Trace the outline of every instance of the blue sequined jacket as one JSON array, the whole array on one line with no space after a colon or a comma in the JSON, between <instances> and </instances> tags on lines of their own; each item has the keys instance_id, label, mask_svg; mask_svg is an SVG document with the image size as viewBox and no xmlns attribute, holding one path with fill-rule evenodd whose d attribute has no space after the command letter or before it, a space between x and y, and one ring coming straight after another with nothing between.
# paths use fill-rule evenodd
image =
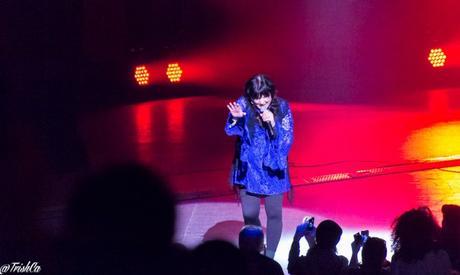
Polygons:
<instances>
[{"instance_id":1,"label":"blue sequined jacket","mask_svg":"<svg viewBox=\"0 0 460 275\"><path fill-rule=\"evenodd\" d=\"M250 105L248 101L245 97L240 97L237 102L246 114L245 116L236 120L229 114L225 128L227 135L238 137L236 143L235 154L231 174L231 183L235 185L241 185L250 193L264 195L272 195L286 192L291 188L288 170L288 162L287 158L293 139L293 118L287 101L277 97L279 105L278 111L275 115L274 137L270 138L269 132L255 119L258 115Z\"/></svg>"}]
</instances>

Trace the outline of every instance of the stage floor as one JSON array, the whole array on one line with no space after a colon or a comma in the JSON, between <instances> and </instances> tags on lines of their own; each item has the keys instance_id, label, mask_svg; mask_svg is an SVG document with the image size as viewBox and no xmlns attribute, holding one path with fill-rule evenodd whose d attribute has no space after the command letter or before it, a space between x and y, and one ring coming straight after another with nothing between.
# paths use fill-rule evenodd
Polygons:
<instances>
[{"instance_id":1,"label":"stage floor","mask_svg":"<svg viewBox=\"0 0 460 275\"><path fill-rule=\"evenodd\" d=\"M387 105L314 104L291 102L295 125L295 139L289 158L291 177L295 192L294 201L291 205L285 200L283 236L276 257L285 267L291 239L296 226L305 215L314 215L318 223L324 219L334 219L346 230L338 251L349 258L352 234L360 230L369 229L372 235L385 238L390 251L390 227L393 219L404 211L414 207L425 205L432 209L439 219L441 206L447 203L460 204L460 105L458 101L457 91L423 91L426 102L417 106ZM176 240L192 247L205 239L219 237L234 241L242 224L241 209L231 194L228 179L235 138L225 136L224 125L227 114L226 106L228 99L217 97L190 97L140 103L87 114L80 119L79 130L85 143L91 166L97 167L120 161L132 160L139 161L161 172L169 179L172 188L179 200ZM265 214L261 210L261 217L264 222Z\"/></svg>"}]
</instances>

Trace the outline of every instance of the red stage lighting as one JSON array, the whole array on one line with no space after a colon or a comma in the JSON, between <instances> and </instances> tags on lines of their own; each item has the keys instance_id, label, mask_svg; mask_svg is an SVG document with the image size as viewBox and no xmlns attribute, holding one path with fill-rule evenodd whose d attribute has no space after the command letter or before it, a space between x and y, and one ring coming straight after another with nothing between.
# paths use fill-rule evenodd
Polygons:
<instances>
[{"instance_id":1,"label":"red stage lighting","mask_svg":"<svg viewBox=\"0 0 460 275\"><path fill-rule=\"evenodd\" d=\"M181 80L182 72L183 72L181 68L178 63L170 63L172 64L168 64L168 68L167 69L166 74L171 82L174 83L174 82L178 82Z\"/></svg>"},{"instance_id":2,"label":"red stage lighting","mask_svg":"<svg viewBox=\"0 0 460 275\"><path fill-rule=\"evenodd\" d=\"M138 66L136 67L134 76L137 82L140 86L144 86L149 84L149 73L146 67L147 66L141 65L143 66Z\"/></svg>"},{"instance_id":3,"label":"red stage lighting","mask_svg":"<svg viewBox=\"0 0 460 275\"><path fill-rule=\"evenodd\" d=\"M429 54L428 59L434 68L444 66L445 62L445 61L447 57L441 48L437 48L435 49L431 49L430 53Z\"/></svg>"}]
</instances>

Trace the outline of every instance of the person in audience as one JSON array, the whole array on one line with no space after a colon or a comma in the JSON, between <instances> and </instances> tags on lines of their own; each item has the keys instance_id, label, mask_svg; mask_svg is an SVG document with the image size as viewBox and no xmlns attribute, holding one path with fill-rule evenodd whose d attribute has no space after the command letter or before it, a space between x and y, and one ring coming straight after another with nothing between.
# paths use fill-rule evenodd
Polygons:
<instances>
[{"instance_id":1,"label":"person in audience","mask_svg":"<svg viewBox=\"0 0 460 275\"><path fill-rule=\"evenodd\" d=\"M317 228L308 229L307 222L297 226L289 254L288 265L288 271L290 274L299 275L305 274L312 275L334 275L341 274L346 271L348 264L348 259L343 256L337 255L337 251L336 247L340 240L342 233L341 227L335 222L331 220L325 220L320 223ZM299 256L300 252L300 246L299 242L303 236L305 237L310 247L306 255L307 256Z\"/></svg>"},{"instance_id":2,"label":"person in audience","mask_svg":"<svg viewBox=\"0 0 460 275\"><path fill-rule=\"evenodd\" d=\"M245 259L241 251L231 243L221 240L210 240L201 244L194 249L192 253L191 266L191 274L196 275L251 275L249 274Z\"/></svg>"},{"instance_id":3,"label":"person in audience","mask_svg":"<svg viewBox=\"0 0 460 275\"><path fill-rule=\"evenodd\" d=\"M175 213L174 198L167 188L165 182L158 176L145 167L135 164L128 164L115 166L95 173L82 182L73 197L67 210L66 223L67 232L62 242L63 252L59 260L62 264L62 274L83 274L87 275L114 274L182 274L183 264L177 264L182 260L173 258L173 255L182 255L182 253L173 253L173 246L172 241L175 223Z\"/></svg>"},{"instance_id":4,"label":"person in audience","mask_svg":"<svg viewBox=\"0 0 460 275\"><path fill-rule=\"evenodd\" d=\"M349 271L348 269L347 275L389 275L390 273L389 264L386 260L387 253L387 249L385 240L375 237L370 237L364 242L364 238L355 238L351 245L352 249L352 256L350 260ZM362 263L360 266L358 263L357 255L362 246L363 250L362 251Z\"/></svg>"},{"instance_id":5,"label":"person in audience","mask_svg":"<svg viewBox=\"0 0 460 275\"><path fill-rule=\"evenodd\" d=\"M450 274L451 265L448 254L443 250L439 248L439 236L440 228L436 222L430 209L426 207L415 208L404 213L394 221L392 235L393 242L392 246L394 253L391 262L391 273L397 275L413 275L437 274L441 275L446 274Z\"/></svg>"},{"instance_id":6,"label":"person in audience","mask_svg":"<svg viewBox=\"0 0 460 275\"><path fill-rule=\"evenodd\" d=\"M254 275L271 275L269 274L278 275L276 274L282 275L283 273L282 269L279 263L272 259L261 254L265 253L264 239L264 235L263 230L260 226L250 225L245 225L241 230L239 234L239 247L243 254L246 259L249 274Z\"/></svg>"},{"instance_id":7,"label":"person in audience","mask_svg":"<svg viewBox=\"0 0 460 275\"><path fill-rule=\"evenodd\" d=\"M448 254L452 264L452 268L459 272L460 272L460 206L456 205L442 205L442 211L443 217L441 233L441 246Z\"/></svg>"},{"instance_id":8,"label":"person in audience","mask_svg":"<svg viewBox=\"0 0 460 275\"><path fill-rule=\"evenodd\" d=\"M265 253L264 236L262 227L254 225L244 225L239 234L239 249L245 253L248 252Z\"/></svg>"}]
</instances>

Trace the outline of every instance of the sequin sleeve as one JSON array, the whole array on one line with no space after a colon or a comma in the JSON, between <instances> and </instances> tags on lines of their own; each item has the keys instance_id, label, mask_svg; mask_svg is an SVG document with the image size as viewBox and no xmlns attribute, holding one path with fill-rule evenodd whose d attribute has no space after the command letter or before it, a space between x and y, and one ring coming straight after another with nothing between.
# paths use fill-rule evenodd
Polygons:
<instances>
[{"instance_id":1,"label":"sequin sleeve","mask_svg":"<svg viewBox=\"0 0 460 275\"><path fill-rule=\"evenodd\" d=\"M282 111L283 115L281 119L277 123L276 127L277 133L277 143L280 156L287 156L291 147L293 140L293 127L294 125L291 111L287 102L283 102L285 103L281 106L283 110Z\"/></svg>"},{"instance_id":2,"label":"sequin sleeve","mask_svg":"<svg viewBox=\"0 0 460 275\"><path fill-rule=\"evenodd\" d=\"M264 161L264 165L274 170L286 169L288 166L287 157L291 147L293 140L293 127L294 125L291 111L287 102L283 100L280 105L280 115L276 119L275 130L276 134L276 138L272 140L270 146L269 151Z\"/></svg>"}]
</instances>

